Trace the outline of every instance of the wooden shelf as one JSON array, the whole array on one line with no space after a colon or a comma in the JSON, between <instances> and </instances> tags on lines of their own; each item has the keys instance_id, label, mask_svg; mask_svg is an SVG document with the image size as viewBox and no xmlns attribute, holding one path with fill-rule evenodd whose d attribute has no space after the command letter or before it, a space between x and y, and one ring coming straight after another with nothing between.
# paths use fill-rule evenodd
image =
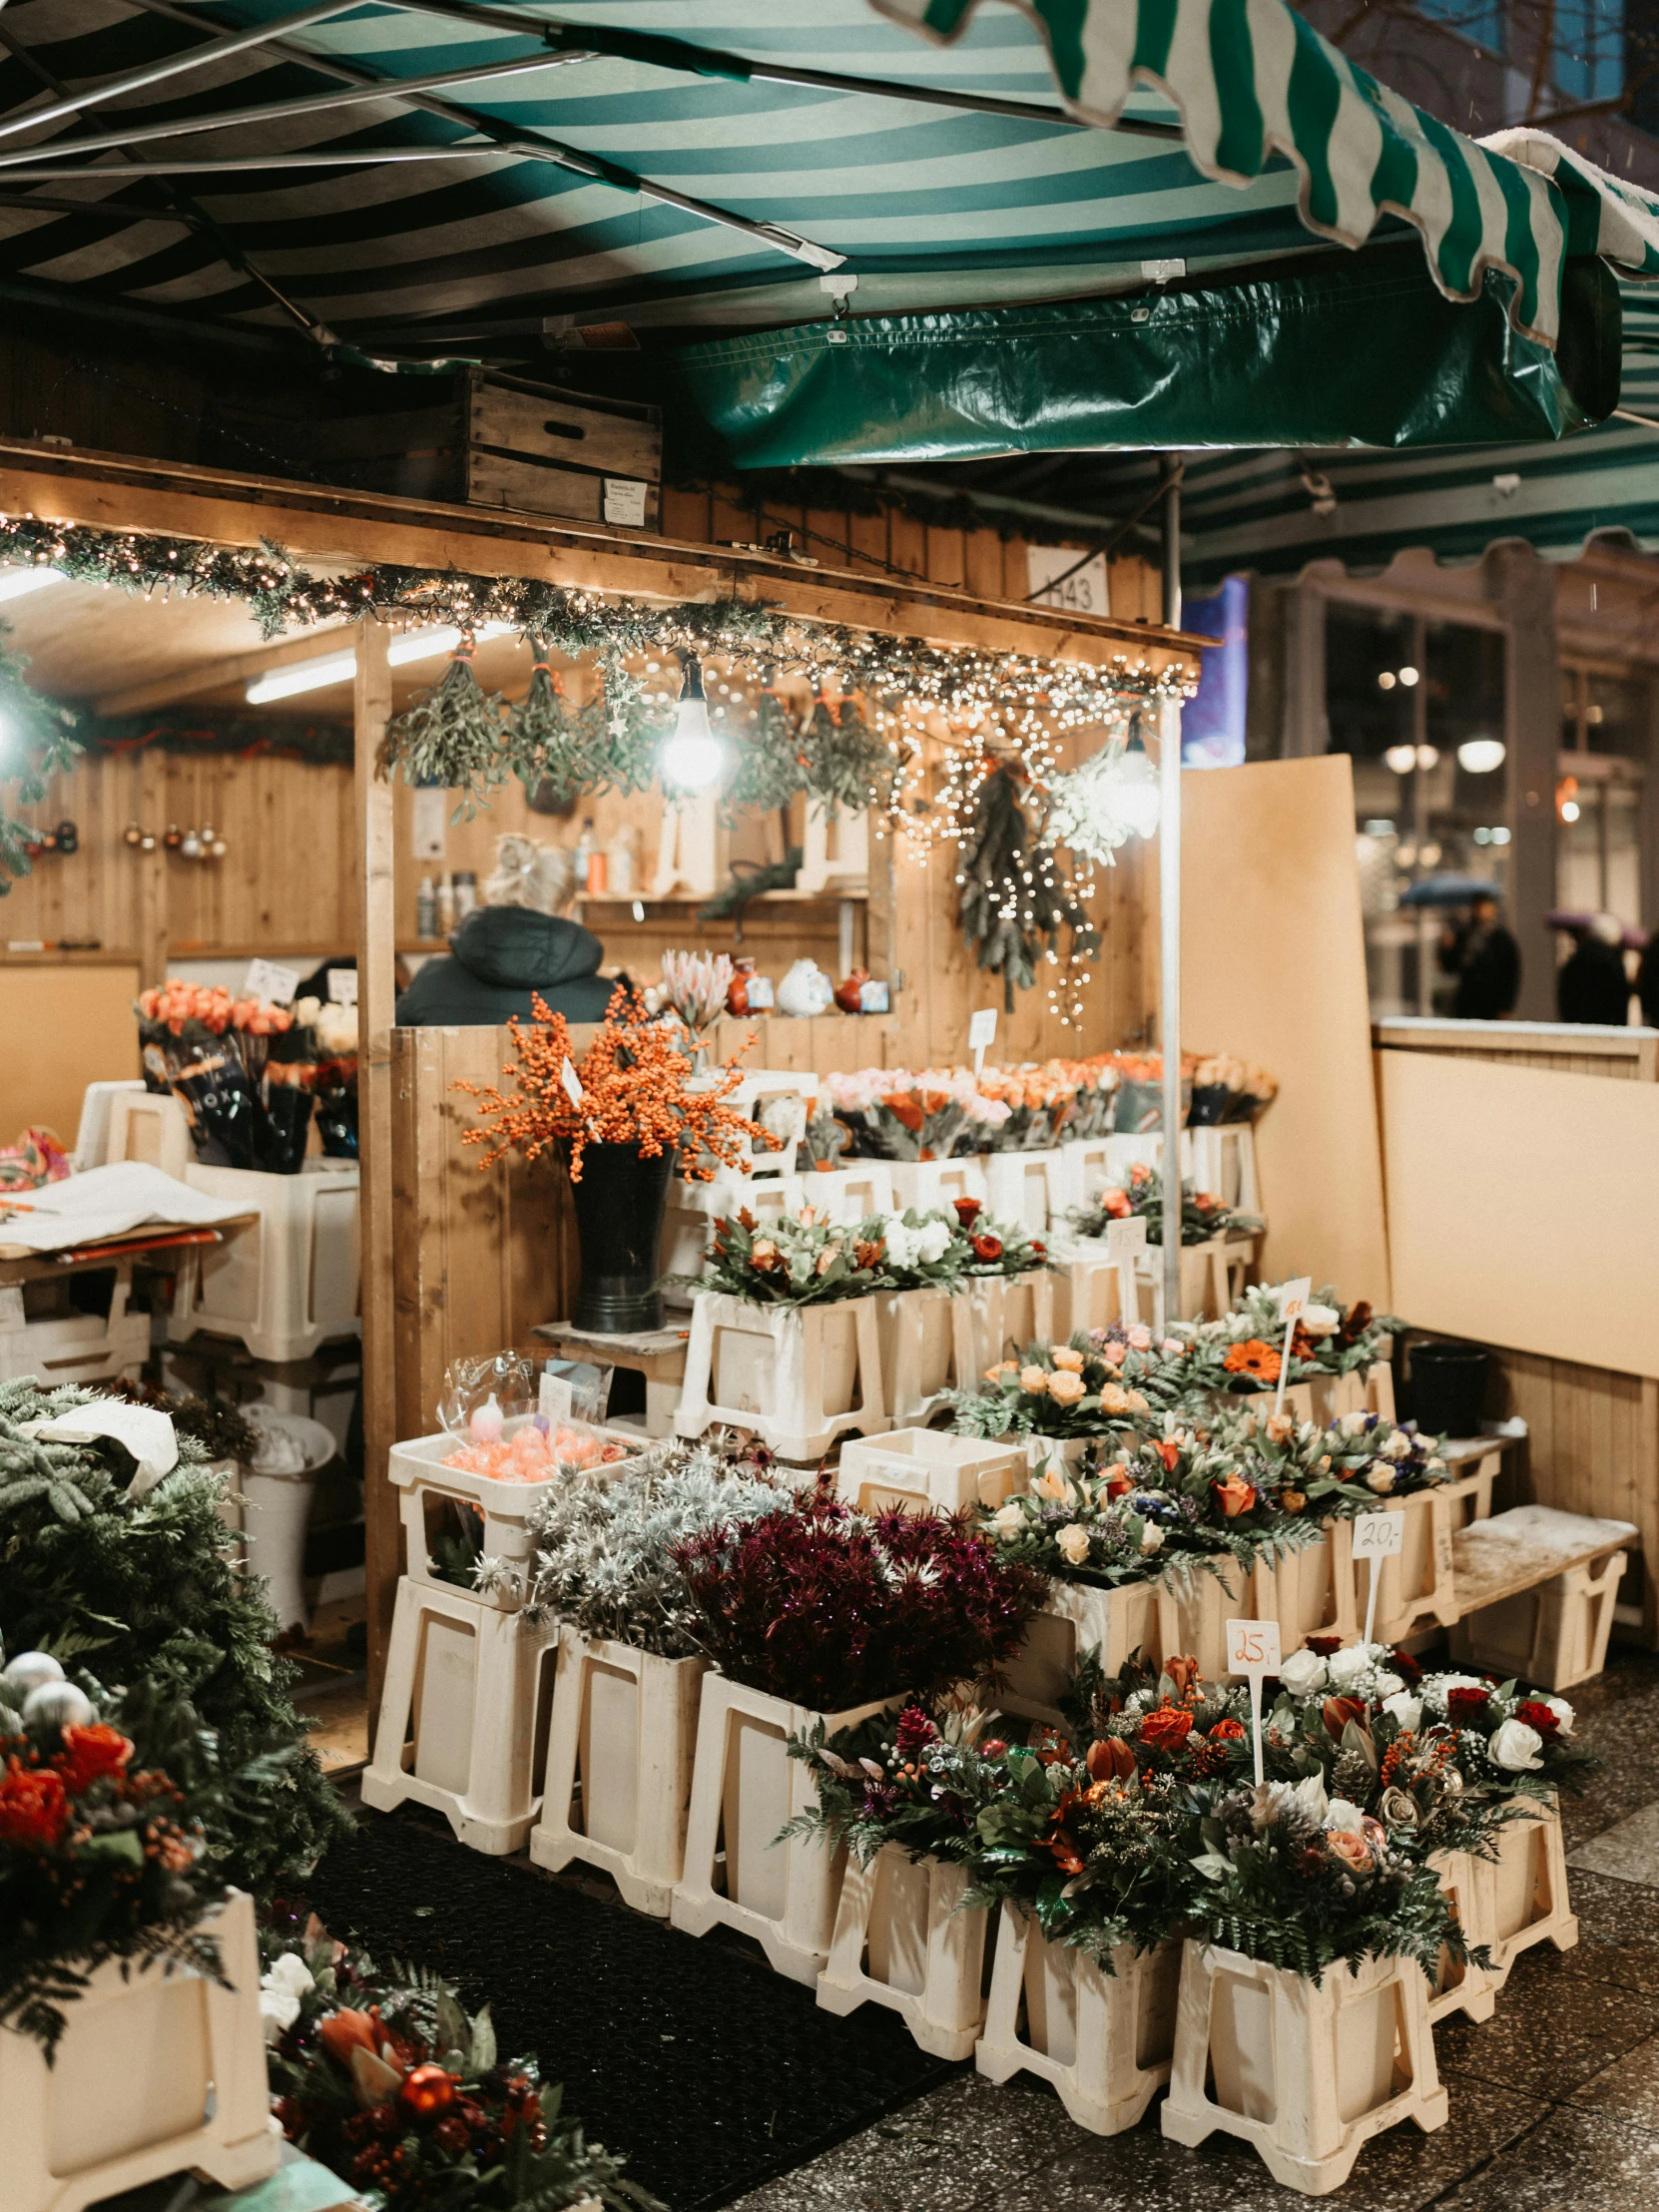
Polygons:
<instances>
[{"instance_id":1,"label":"wooden shelf","mask_svg":"<svg viewBox=\"0 0 1659 2212\"><path fill-rule=\"evenodd\" d=\"M586 907L629 908L634 904L673 910L699 909L725 892L692 895L676 893L661 897L642 891L634 893L581 894L572 902L577 911ZM771 889L754 893L746 905L780 905L784 904L837 906L843 902L868 903L868 888L831 888L819 891L802 891L794 889Z\"/></svg>"}]
</instances>

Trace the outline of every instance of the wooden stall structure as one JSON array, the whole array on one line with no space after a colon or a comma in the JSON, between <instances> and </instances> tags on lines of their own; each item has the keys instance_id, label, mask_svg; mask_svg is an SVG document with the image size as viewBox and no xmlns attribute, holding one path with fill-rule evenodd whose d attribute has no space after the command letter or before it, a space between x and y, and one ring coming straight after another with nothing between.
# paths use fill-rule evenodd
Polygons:
<instances>
[{"instance_id":1,"label":"wooden stall structure","mask_svg":"<svg viewBox=\"0 0 1659 2212\"><path fill-rule=\"evenodd\" d=\"M374 773L385 722L400 702L381 625L367 619L336 637L356 650L352 713L354 818L348 849L303 864L332 870L328 930L346 928L340 902L353 887L359 979L363 1375L371 1679L376 1680L398 1572L398 1516L382 1471L402 1415L421 1426L440 1350L492 1350L559 1310L572 1249L559 1184L510 1167L483 1178L458 1162L450 1084L458 1072L493 1074L500 1065L496 1032L410 1032L393 1043L393 957L401 936L400 815L410 798ZM545 579L563 586L668 604L747 596L803 620L1061 661L1129 656L1153 669L1195 670L1199 640L1134 619L1089 618L1008 597L1001 555L993 574L982 546L973 574L992 590L970 589L967 548L959 533L922 533L921 570L934 534L961 542L962 574L940 584L855 549L846 568L812 567L745 541L714 545L390 497L0 439L0 512L251 549L273 539L310 569L341 574L370 563ZM968 1011L985 993L949 928L947 869L888 846L890 869L867 892L869 965L890 975L898 1014L888 1026L850 1020L805 1042L770 1023L763 1057L827 1050L826 1067L897 1058L961 1057ZM256 649L212 601L147 606L144 683L124 695L132 713L210 696L261 667L317 653L317 633ZM1127 1014L1140 1021L1140 940L1132 922L1115 941L1093 1018L1120 1043ZM142 974L152 978L177 937L154 874L137 892L136 921L110 924L136 940ZM1086 1044L1034 1008L1005 1037L1009 1058ZM244 949L269 953L339 949L306 921L276 941L262 914ZM280 881L286 862L255 812L243 879ZM1134 869L1108 879L1129 912L1139 901ZM100 803L110 820L138 801L117 782ZM99 604L120 622L136 611L105 592ZM412 1367L406 1384L397 1373L400 1336ZM141 798L165 820L166 791ZM434 1324L461 1311L467 1334ZM498 816L479 835L520 825ZM673 917L684 942L689 913Z\"/></svg>"},{"instance_id":2,"label":"wooden stall structure","mask_svg":"<svg viewBox=\"0 0 1659 2212\"><path fill-rule=\"evenodd\" d=\"M1504 1503L1534 1502L1637 1525L1643 1554L1624 1584L1623 1622L1659 1644L1659 1259L1651 1229L1659 1209L1659 1031L1520 1022L1461 1022L1400 1018L1378 1023L1375 1032L1394 1307L1413 1327L1481 1342L1492 1348L1501 1379L1489 1414L1524 1417L1529 1432Z\"/></svg>"}]
</instances>

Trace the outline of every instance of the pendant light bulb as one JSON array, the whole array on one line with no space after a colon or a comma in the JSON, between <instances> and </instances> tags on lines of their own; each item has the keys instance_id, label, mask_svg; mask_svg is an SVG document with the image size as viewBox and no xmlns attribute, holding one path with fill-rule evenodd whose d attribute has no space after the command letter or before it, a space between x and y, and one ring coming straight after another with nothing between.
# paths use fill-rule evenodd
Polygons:
<instances>
[{"instance_id":1,"label":"pendant light bulb","mask_svg":"<svg viewBox=\"0 0 1659 2212\"><path fill-rule=\"evenodd\" d=\"M686 656L683 683L678 705L675 731L663 747L660 764L664 779L681 793L701 793L716 784L724 764L724 751L711 729L703 687L701 664L695 655Z\"/></svg>"},{"instance_id":2,"label":"pendant light bulb","mask_svg":"<svg viewBox=\"0 0 1659 2212\"><path fill-rule=\"evenodd\" d=\"M1157 830L1160 817L1160 793L1158 775L1139 740L1136 736L1130 742L1117 766L1111 788L1112 807L1119 819L1144 839L1151 837Z\"/></svg>"}]
</instances>

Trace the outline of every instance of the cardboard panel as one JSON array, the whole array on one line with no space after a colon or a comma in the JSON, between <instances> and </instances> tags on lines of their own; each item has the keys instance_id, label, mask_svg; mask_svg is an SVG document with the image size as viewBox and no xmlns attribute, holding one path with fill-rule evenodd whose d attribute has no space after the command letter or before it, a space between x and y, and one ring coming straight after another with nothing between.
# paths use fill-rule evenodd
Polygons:
<instances>
[{"instance_id":1,"label":"cardboard panel","mask_svg":"<svg viewBox=\"0 0 1659 2212\"><path fill-rule=\"evenodd\" d=\"M67 1148L75 1145L84 1090L89 1081L129 1079L139 1073L137 1025L132 1005L140 983L137 962L127 964L0 967L0 1033L10 1048L0 1059L0 1143L10 1144L25 1127L36 1123L54 1129Z\"/></svg>"},{"instance_id":2,"label":"cardboard panel","mask_svg":"<svg viewBox=\"0 0 1659 2212\"><path fill-rule=\"evenodd\" d=\"M1387 1050L1379 1055L1395 1309L1414 1326L1464 1336L1559 1362L1659 1379L1659 1248L1652 1231L1659 1214L1659 1086Z\"/></svg>"},{"instance_id":3,"label":"cardboard panel","mask_svg":"<svg viewBox=\"0 0 1659 2212\"><path fill-rule=\"evenodd\" d=\"M1182 1030L1185 1049L1234 1052L1276 1074L1281 1092L1258 1127L1258 1154L1269 1229L1262 1270L1270 1281L1302 1274L1384 1308L1390 1301L1350 763L1337 756L1186 773L1183 777Z\"/></svg>"}]
</instances>

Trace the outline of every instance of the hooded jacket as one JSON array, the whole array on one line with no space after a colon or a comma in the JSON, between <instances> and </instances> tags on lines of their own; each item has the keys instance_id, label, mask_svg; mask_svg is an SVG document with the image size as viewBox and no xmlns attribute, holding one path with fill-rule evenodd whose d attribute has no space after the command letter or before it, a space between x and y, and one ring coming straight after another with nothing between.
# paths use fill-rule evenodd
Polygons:
<instances>
[{"instance_id":1,"label":"hooded jacket","mask_svg":"<svg viewBox=\"0 0 1659 2212\"><path fill-rule=\"evenodd\" d=\"M502 1025L513 1015L532 1018L532 993L571 1022L602 1021L616 984L598 975L604 946L593 933L573 921L524 907L478 907L468 914L450 939L450 955L428 959L396 1003L397 1025Z\"/></svg>"}]
</instances>

